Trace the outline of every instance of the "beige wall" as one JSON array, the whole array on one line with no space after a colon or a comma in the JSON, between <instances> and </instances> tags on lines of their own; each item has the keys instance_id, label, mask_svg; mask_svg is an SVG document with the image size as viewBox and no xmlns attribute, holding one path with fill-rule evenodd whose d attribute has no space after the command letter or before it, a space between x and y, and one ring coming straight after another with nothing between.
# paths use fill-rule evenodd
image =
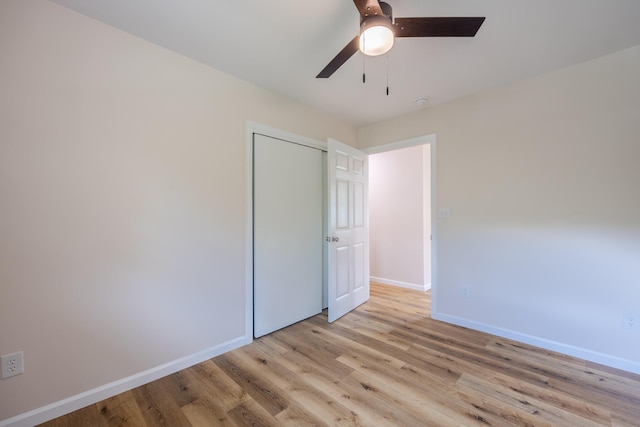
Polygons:
<instances>
[{"instance_id":1,"label":"beige wall","mask_svg":"<svg viewBox=\"0 0 640 427\"><path fill-rule=\"evenodd\" d=\"M26 374L0 381L0 420L148 370L179 359L237 343L245 334L245 155L245 127L248 120L320 140L331 137L356 145L356 130L335 119L44 0L2 0L0 8L0 354L24 350Z\"/></svg>"},{"instance_id":2,"label":"beige wall","mask_svg":"<svg viewBox=\"0 0 640 427\"><path fill-rule=\"evenodd\" d=\"M640 313L640 146L640 46L595 60L358 130L360 147L371 147L432 133L437 134L437 205L452 208L452 218L437 221L437 268L434 280L434 315L438 318L516 338L640 373L640 331L623 328L623 313Z\"/></svg>"}]
</instances>

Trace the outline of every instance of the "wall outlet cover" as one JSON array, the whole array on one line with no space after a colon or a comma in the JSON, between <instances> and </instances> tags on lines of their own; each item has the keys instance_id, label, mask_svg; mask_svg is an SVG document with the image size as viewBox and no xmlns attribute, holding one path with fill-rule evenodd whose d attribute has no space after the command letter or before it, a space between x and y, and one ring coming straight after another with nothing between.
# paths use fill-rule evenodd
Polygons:
<instances>
[{"instance_id":1,"label":"wall outlet cover","mask_svg":"<svg viewBox=\"0 0 640 427\"><path fill-rule=\"evenodd\" d=\"M24 364L23 351L14 353L0 356L1 372L1 379L5 379L24 373Z\"/></svg>"},{"instance_id":2,"label":"wall outlet cover","mask_svg":"<svg viewBox=\"0 0 640 427\"><path fill-rule=\"evenodd\" d=\"M627 313L623 314L623 327L626 329L638 329L639 327L638 322L639 320L637 316L633 313Z\"/></svg>"}]
</instances>

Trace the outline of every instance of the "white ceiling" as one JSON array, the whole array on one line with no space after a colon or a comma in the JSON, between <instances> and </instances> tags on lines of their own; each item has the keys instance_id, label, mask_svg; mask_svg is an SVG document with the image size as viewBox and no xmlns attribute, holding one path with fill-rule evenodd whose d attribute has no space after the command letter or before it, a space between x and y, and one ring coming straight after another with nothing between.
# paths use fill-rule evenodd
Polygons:
<instances>
[{"instance_id":1,"label":"white ceiling","mask_svg":"<svg viewBox=\"0 0 640 427\"><path fill-rule=\"evenodd\" d=\"M390 95L385 95L387 62L385 56L364 59L368 83L362 84L363 57L358 52L329 79L315 79L316 74L359 32L359 14L351 0L324 0L318 1L280 0L52 0L72 9L245 80L298 100L358 126L371 123L449 101L469 94L580 62L640 44L640 0L389 0L395 17L450 16L485 16L486 20L475 38L399 38L388 56ZM425 107L418 107L413 100L426 95L429 100Z\"/></svg>"}]
</instances>

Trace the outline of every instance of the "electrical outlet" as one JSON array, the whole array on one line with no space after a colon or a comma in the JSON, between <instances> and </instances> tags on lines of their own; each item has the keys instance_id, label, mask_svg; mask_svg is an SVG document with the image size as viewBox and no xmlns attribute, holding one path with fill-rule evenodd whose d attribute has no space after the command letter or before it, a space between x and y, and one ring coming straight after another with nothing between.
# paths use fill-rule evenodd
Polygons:
<instances>
[{"instance_id":1,"label":"electrical outlet","mask_svg":"<svg viewBox=\"0 0 640 427\"><path fill-rule=\"evenodd\" d=\"M23 351L18 352L6 355L0 356L1 372L1 378L4 379L18 375L24 373L24 364Z\"/></svg>"},{"instance_id":2,"label":"electrical outlet","mask_svg":"<svg viewBox=\"0 0 640 427\"><path fill-rule=\"evenodd\" d=\"M636 329L639 327L638 324L638 318L635 314L629 313L625 313L623 316L623 325L625 329Z\"/></svg>"}]
</instances>

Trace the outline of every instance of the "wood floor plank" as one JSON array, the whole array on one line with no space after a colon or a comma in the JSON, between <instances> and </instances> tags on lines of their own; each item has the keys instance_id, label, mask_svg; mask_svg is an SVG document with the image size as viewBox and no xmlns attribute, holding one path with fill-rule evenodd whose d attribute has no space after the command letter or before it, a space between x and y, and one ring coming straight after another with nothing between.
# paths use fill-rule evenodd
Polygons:
<instances>
[{"instance_id":1,"label":"wood floor plank","mask_svg":"<svg viewBox=\"0 0 640 427\"><path fill-rule=\"evenodd\" d=\"M252 399L249 399L228 412L229 417L239 426L254 426L277 427L282 425L269 414L265 408Z\"/></svg>"},{"instance_id":2,"label":"wood floor plank","mask_svg":"<svg viewBox=\"0 0 640 427\"><path fill-rule=\"evenodd\" d=\"M492 388L500 388L507 389L518 394L521 398L521 403L536 400L557 408L558 410L570 412L586 419L597 421L606 425L610 417L610 411L592 403L586 402L578 397L546 387L536 385L524 380L522 380L493 371L489 371L477 369L472 374L489 382Z\"/></svg>"},{"instance_id":3,"label":"wood floor plank","mask_svg":"<svg viewBox=\"0 0 640 427\"><path fill-rule=\"evenodd\" d=\"M522 423L532 425L567 426L596 427L606 425L588 418L581 417L563 409L554 407L536 399L526 396L511 388L501 386L493 382L465 373L458 382L461 397L464 391L468 391L470 400L472 395L484 397L483 401L485 406L491 405L499 411L501 419L516 424Z\"/></svg>"},{"instance_id":4,"label":"wood floor plank","mask_svg":"<svg viewBox=\"0 0 640 427\"><path fill-rule=\"evenodd\" d=\"M301 377L281 365L278 360L266 359L266 353L262 353L258 348L249 346L233 353L237 358L233 363L254 375L258 375L266 381L280 389L289 396L289 404L287 408L275 415L275 419L284 420L298 419L299 423L320 425L330 420L332 425L339 425L345 420L350 418L350 411L313 386L309 384Z\"/></svg>"},{"instance_id":5,"label":"wood floor plank","mask_svg":"<svg viewBox=\"0 0 640 427\"><path fill-rule=\"evenodd\" d=\"M516 359L524 361L534 366L536 370L543 370L545 374L551 378L561 378L565 381L574 384L584 392L596 392L601 399L611 398L616 401L626 402L636 407L640 406L640 392L637 388L637 382L615 375L611 375L594 367L586 368L584 361L564 357L552 365L546 364L550 352L524 346L519 343L510 342L496 339L488 348L493 350L512 360Z\"/></svg>"},{"instance_id":6,"label":"wood floor plank","mask_svg":"<svg viewBox=\"0 0 640 427\"><path fill-rule=\"evenodd\" d=\"M272 358L275 358L289 351L290 349L280 344L274 339L272 335L267 335L255 340L252 345L258 348L263 352L267 354Z\"/></svg>"},{"instance_id":7,"label":"wood floor plank","mask_svg":"<svg viewBox=\"0 0 640 427\"><path fill-rule=\"evenodd\" d=\"M52 420L41 425L48 427L84 426L107 427L109 425L102 414L100 412L97 405L89 405L81 411L76 411L71 413L64 417ZM131 410L135 412L134 408L126 409L122 413L127 413Z\"/></svg>"},{"instance_id":8,"label":"wood floor plank","mask_svg":"<svg viewBox=\"0 0 640 427\"><path fill-rule=\"evenodd\" d=\"M453 383L448 390L439 387L436 392L429 382L421 378L415 380L407 377L401 369L386 367L382 364L377 366L373 363L364 364L356 359L342 356L343 363L351 363L356 370L351 376L375 391L382 394L385 400L393 399L393 396L402 396L401 400L396 403L398 410L404 411L429 425L463 425L471 420L467 411L461 411L451 410L451 397L450 393L454 391Z\"/></svg>"},{"instance_id":9,"label":"wood floor plank","mask_svg":"<svg viewBox=\"0 0 640 427\"><path fill-rule=\"evenodd\" d=\"M106 425L114 427L116 426L120 427L145 425L146 422L143 414L134 396L135 391L131 391L116 396L106 401L102 402L97 405L100 413Z\"/></svg>"},{"instance_id":10,"label":"wood floor plank","mask_svg":"<svg viewBox=\"0 0 640 427\"><path fill-rule=\"evenodd\" d=\"M345 382L352 382L355 386L359 385L364 390L369 400L375 398L377 402L376 409L386 409L380 414L392 425L439 425L443 426L456 425L465 425L456 422L456 418L464 419L464 415L457 413L449 413L434 402L427 399L414 389L409 392L410 387L403 386L399 383L390 384L388 381L384 381L367 371L357 370L347 378ZM366 412L372 410L365 407Z\"/></svg>"},{"instance_id":11,"label":"wood floor plank","mask_svg":"<svg viewBox=\"0 0 640 427\"><path fill-rule=\"evenodd\" d=\"M636 427L640 425L640 376L547 350L430 319L430 293L398 288L372 283L370 300L333 323L328 323L326 312L255 340L251 344L44 424L48 427L105 426L173 427L228 426L471 426L589 426Z\"/></svg>"},{"instance_id":12,"label":"wood floor plank","mask_svg":"<svg viewBox=\"0 0 640 427\"><path fill-rule=\"evenodd\" d=\"M185 391L171 387L176 383L170 378L165 377L163 378L132 390L135 399L145 421L142 425L155 426L188 427L191 425L182 412L180 406L176 401L176 394L179 395Z\"/></svg>"},{"instance_id":13,"label":"wood floor plank","mask_svg":"<svg viewBox=\"0 0 640 427\"><path fill-rule=\"evenodd\" d=\"M341 377L348 375L352 371L335 360L341 353L333 351L329 352L325 349L326 342L310 338L315 334L311 333L311 337L307 335L297 332L294 334L289 334L289 331L280 331L273 334L273 337L281 344L288 347L290 351L293 351L304 356L307 360L307 364L322 366L324 371L332 372Z\"/></svg>"},{"instance_id":14,"label":"wood floor plank","mask_svg":"<svg viewBox=\"0 0 640 427\"><path fill-rule=\"evenodd\" d=\"M407 351L400 350L395 347L361 334L357 331L335 325L325 326L319 325L325 327L336 334L354 341L388 355L402 360L406 363L416 366L422 367L426 371L432 370L433 373L441 375L445 380L449 378L457 379L461 372L456 372L455 367L450 365L442 369L437 366L432 364L415 351L412 350L415 344Z\"/></svg>"},{"instance_id":15,"label":"wood floor plank","mask_svg":"<svg viewBox=\"0 0 640 427\"><path fill-rule=\"evenodd\" d=\"M353 425L363 425L367 426L376 425L384 426L403 425L419 425L421 421L397 409L398 396L392 400L384 400L384 394L360 381L355 380L352 376L353 370L346 376L339 376L331 371L326 371L320 365L308 363L308 359L303 354L296 352L291 352L283 355L283 364L289 362L288 367L304 378L310 384L322 391L327 395L352 411Z\"/></svg>"},{"instance_id":16,"label":"wood floor plank","mask_svg":"<svg viewBox=\"0 0 640 427\"><path fill-rule=\"evenodd\" d=\"M194 401L182 407L181 410L184 415L189 422L191 426L214 426L233 427L237 425L227 413L227 412L220 407L215 400L205 396ZM243 403L247 401L244 399Z\"/></svg>"},{"instance_id":17,"label":"wood floor plank","mask_svg":"<svg viewBox=\"0 0 640 427\"><path fill-rule=\"evenodd\" d=\"M240 386L262 407L272 416L274 416L288 407L288 400L283 392L263 377L258 376L245 370L234 361L238 356L234 354L230 353L225 355L219 356L214 359L215 363L231 378Z\"/></svg>"},{"instance_id":18,"label":"wood floor plank","mask_svg":"<svg viewBox=\"0 0 640 427\"><path fill-rule=\"evenodd\" d=\"M549 378L538 372L532 372L521 368L514 364L483 352L481 348L458 347L457 345L443 344L438 341L427 341L416 339L420 343L414 343L415 348L420 350L418 358L426 358L431 363L435 363L438 359L442 364L442 369L462 370L469 370L486 369L492 371L504 373L513 377L523 379L535 384L547 386L549 382Z\"/></svg>"},{"instance_id":19,"label":"wood floor plank","mask_svg":"<svg viewBox=\"0 0 640 427\"><path fill-rule=\"evenodd\" d=\"M411 346L411 342L407 340L392 336L389 333L393 328L380 322L369 319L365 319L359 316L347 316L342 320L341 325L352 330L356 330L360 333L369 337L397 347L405 351ZM320 318L314 320L321 322Z\"/></svg>"},{"instance_id":20,"label":"wood floor plank","mask_svg":"<svg viewBox=\"0 0 640 427\"><path fill-rule=\"evenodd\" d=\"M248 393L211 360L209 360L185 370L185 374L189 376L194 382L194 387L200 389L199 393L199 397L206 397L216 402L216 405L226 412L241 403L249 399Z\"/></svg>"}]
</instances>

